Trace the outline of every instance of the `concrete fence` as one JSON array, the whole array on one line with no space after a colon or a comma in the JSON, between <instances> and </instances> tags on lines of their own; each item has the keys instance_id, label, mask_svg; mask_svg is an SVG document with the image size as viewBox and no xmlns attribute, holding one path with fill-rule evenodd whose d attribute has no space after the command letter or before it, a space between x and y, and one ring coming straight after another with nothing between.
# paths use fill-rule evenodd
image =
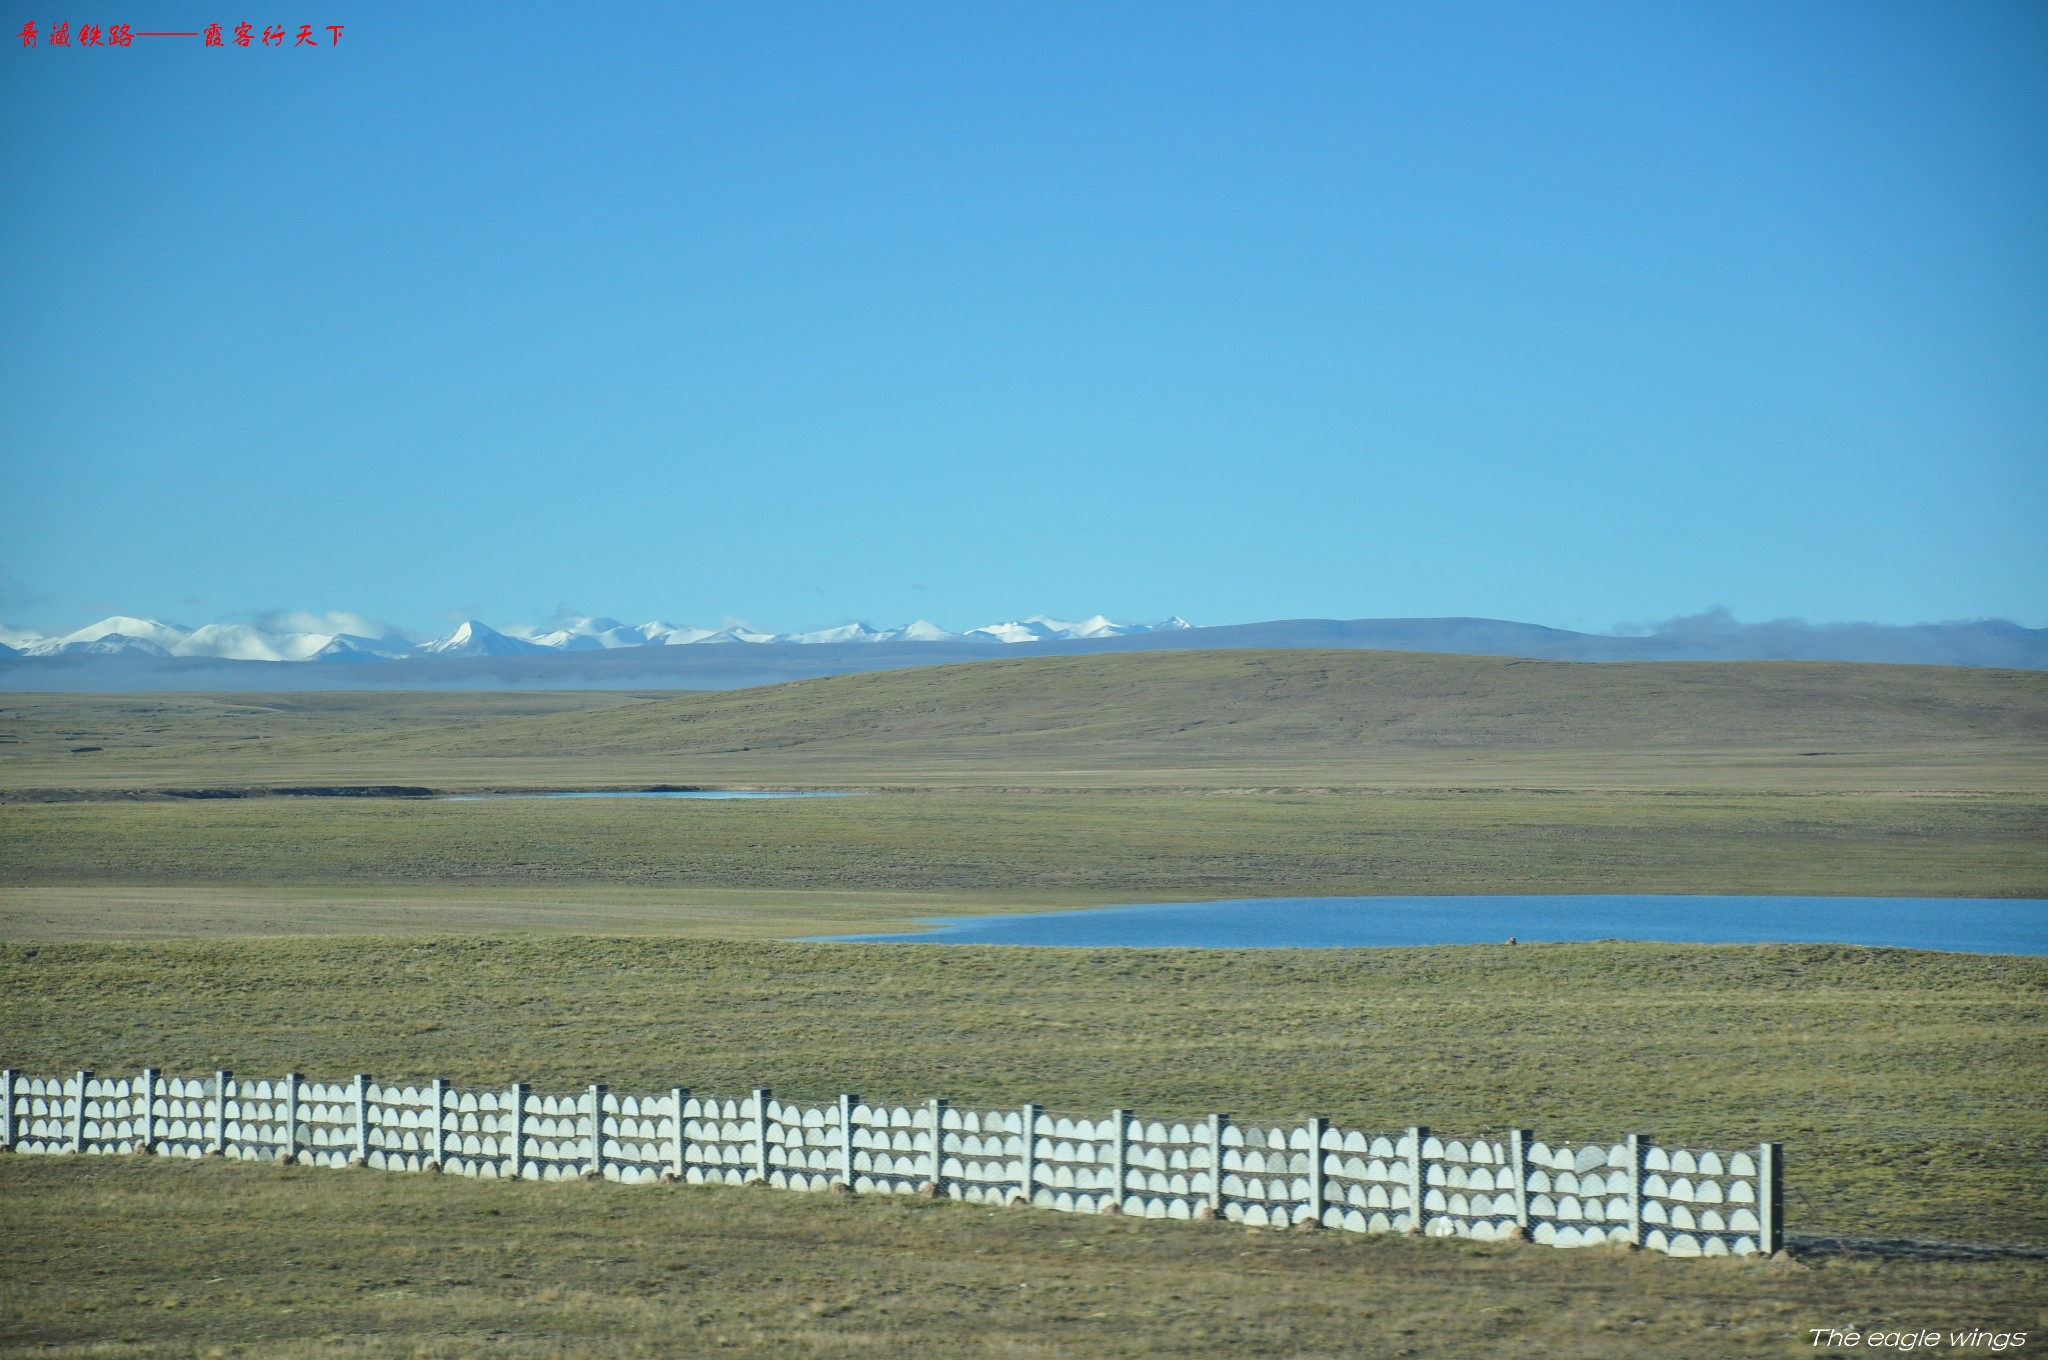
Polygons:
<instances>
[{"instance_id":1,"label":"concrete fence","mask_svg":"<svg viewBox=\"0 0 2048 1360\"><path fill-rule=\"evenodd\" d=\"M399 1086L358 1075L343 1083L284 1078L172 1077L150 1068L134 1076L27 1076L0 1072L0 1143L18 1153L142 1154L194 1158L208 1156L522 1180L603 1179L625 1183L766 1184L786 1189L894 1193L1095 1213L1503 1240L1521 1238L1561 1247L1627 1242L1675 1256L1768 1255L1782 1248L1782 1150L1775 1142L1732 1151L1668 1149L1634 1133L1617 1142L1542 1142L1525 1130L1472 1138L1445 1137L1422 1127L1376 1133L1340 1128L1319 1117L1288 1125L1239 1122L1222 1113L1178 1122L1143 1118L1121 1108L1099 1116L1056 1114L1033 1104L997 1110L959 1108L939 1099L912 1106L867 1103L850 1094L820 1105L776 1099L768 1089L723 1099L676 1088L650 1094L619 1094L598 1083L572 1094L539 1094L523 1083L492 1090L457 1089L443 1079Z\"/></svg>"}]
</instances>

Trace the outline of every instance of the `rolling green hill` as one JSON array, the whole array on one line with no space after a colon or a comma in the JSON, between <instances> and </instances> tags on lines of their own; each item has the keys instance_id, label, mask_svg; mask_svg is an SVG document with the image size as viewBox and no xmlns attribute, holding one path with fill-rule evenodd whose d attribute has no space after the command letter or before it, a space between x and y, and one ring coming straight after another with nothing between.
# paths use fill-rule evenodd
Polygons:
<instances>
[{"instance_id":1,"label":"rolling green hill","mask_svg":"<svg viewBox=\"0 0 2048 1360\"><path fill-rule=\"evenodd\" d=\"M1018 658L947 667L840 676L742 691L654 695L21 696L0 707L0 786L11 788L160 788L192 783L401 783L443 787L594 786L649 783L1228 787L1245 783L1442 786L1560 783L1573 786L2040 790L2048 780L2048 673L1822 663L1583 664L1410 653L1293 650Z\"/></svg>"}]
</instances>

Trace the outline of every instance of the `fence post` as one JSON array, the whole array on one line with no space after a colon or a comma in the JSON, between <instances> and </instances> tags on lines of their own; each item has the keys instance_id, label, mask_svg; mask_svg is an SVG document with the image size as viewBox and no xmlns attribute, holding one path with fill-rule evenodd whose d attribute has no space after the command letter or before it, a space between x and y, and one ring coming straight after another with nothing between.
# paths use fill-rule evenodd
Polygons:
<instances>
[{"instance_id":1,"label":"fence post","mask_svg":"<svg viewBox=\"0 0 2048 1360\"><path fill-rule=\"evenodd\" d=\"M436 1077L432 1083L433 1125L431 1152L434 1171L443 1170L446 1157L446 1139L444 1126L450 1083L446 1078Z\"/></svg>"},{"instance_id":2,"label":"fence post","mask_svg":"<svg viewBox=\"0 0 2048 1360\"><path fill-rule=\"evenodd\" d=\"M1425 1230L1424 1199L1428 1179L1424 1167L1424 1150L1429 1134L1428 1126L1411 1126L1408 1135L1413 1144L1409 1170L1409 1189L1411 1198L1410 1221L1405 1231L1412 1235L1419 1235Z\"/></svg>"},{"instance_id":3,"label":"fence post","mask_svg":"<svg viewBox=\"0 0 2048 1360\"><path fill-rule=\"evenodd\" d=\"M1628 1213L1629 1245L1639 1248L1643 1243L1642 1197L1646 1151L1653 1140L1646 1136L1630 1132L1626 1137L1626 1152L1629 1169L1628 1196Z\"/></svg>"},{"instance_id":4,"label":"fence post","mask_svg":"<svg viewBox=\"0 0 2048 1360\"><path fill-rule=\"evenodd\" d=\"M1509 1141L1510 1155L1514 1185L1515 1218L1517 1227L1526 1237L1529 1229L1529 1208L1526 1146L1534 1131L1517 1128L1510 1130Z\"/></svg>"},{"instance_id":5,"label":"fence post","mask_svg":"<svg viewBox=\"0 0 2048 1360\"><path fill-rule=\"evenodd\" d=\"M157 1070L146 1066L141 1073L142 1097L140 1115L136 1121L135 1140L131 1146L134 1152L146 1155L152 1152L156 1141L154 1131L154 1100L157 1076Z\"/></svg>"},{"instance_id":6,"label":"fence post","mask_svg":"<svg viewBox=\"0 0 2048 1360\"><path fill-rule=\"evenodd\" d=\"M1022 1144L1018 1197L1024 1205L1030 1206L1035 1186L1035 1127L1040 1108L1036 1103L1028 1102L1021 1107Z\"/></svg>"},{"instance_id":7,"label":"fence post","mask_svg":"<svg viewBox=\"0 0 2048 1360\"><path fill-rule=\"evenodd\" d=\"M1310 1195L1308 1204L1312 1222L1322 1227L1326 1206L1326 1197L1323 1164L1322 1138L1329 1122L1326 1116L1311 1116L1304 1125L1310 1144Z\"/></svg>"},{"instance_id":8,"label":"fence post","mask_svg":"<svg viewBox=\"0 0 2048 1360\"><path fill-rule=\"evenodd\" d=\"M1209 1120L1210 1128L1209 1146L1211 1179L1208 1205L1212 1218L1223 1218L1224 1132L1230 1121L1230 1115L1226 1113L1212 1113Z\"/></svg>"},{"instance_id":9,"label":"fence post","mask_svg":"<svg viewBox=\"0 0 2048 1360\"><path fill-rule=\"evenodd\" d=\"M525 1164L523 1153L525 1106L530 1089L526 1082L514 1082L510 1089L511 1112L509 1129L510 1151L510 1179L522 1180Z\"/></svg>"},{"instance_id":10,"label":"fence post","mask_svg":"<svg viewBox=\"0 0 2048 1360\"><path fill-rule=\"evenodd\" d=\"M86 1098L86 1088L93 1076L89 1070L80 1070L76 1073L77 1095L73 1107L68 1149L74 1154L84 1152L84 1130Z\"/></svg>"},{"instance_id":11,"label":"fence post","mask_svg":"<svg viewBox=\"0 0 2048 1360\"><path fill-rule=\"evenodd\" d=\"M854 1191L854 1141L853 1124L854 1110L859 1097L852 1093L843 1093L839 1098L839 1152L843 1182L848 1192Z\"/></svg>"},{"instance_id":12,"label":"fence post","mask_svg":"<svg viewBox=\"0 0 2048 1360\"><path fill-rule=\"evenodd\" d=\"M1761 1229L1759 1246L1762 1254L1769 1258L1783 1249L1783 1144L1778 1142L1764 1142L1759 1145L1757 1192Z\"/></svg>"},{"instance_id":13,"label":"fence post","mask_svg":"<svg viewBox=\"0 0 2048 1360\"><path fill-rule=\"evenodd\" d=\"M772 1093L771 1088L755 1088L754 1093L756 1132L754 1150L754 1176L763 1184L768 1183L768 1108Z\"/></svg>"},{"instance_id":14,"label":"fence post","mask_svg":"<svg viewBox=\"0 0 2048 1360\"><path fill-rule=\"evenodd\" d=\"M929 1185L932 1196L937 1197L942 1193L944 1137L944 1118L948 1105L947 1099L934 1098L929 1101L932 1129L932 1144L929 1174Z\"/></svg>"},{"instance_id":15,"label":"fence post","mask_svg":"<svg viewBox=\"0 0 2048 1360\"><path fill-rule=\"evenodd\" d=\"M677 1087L671 1090L674 1112L674 1140L670 1171L677 1182L681 1182L685 1179L686 1163L685 1105L689 1097L689 1089Z\"/></svg>"},{"instance_id":16,"label":"fence post","mask_svg":"<svg viewBox=\"0 0 2048 1360\"><path fill-rule=\"evenodd\" d=\"M223 1072L221 1086L221 1135L220 1148L223 1156L228 1155L231 1144L246 1141L248 1133L246 1126L242 1127L240 1139L231 1135L228 1103L232 1095L235 1104L234 1119L239 1123L243 1118L243 1112L241 1108L239 1079L231 1072Z\"/></svg>"},{"instance_id":17,"label":"fence post","mask_svg":"<svg viewBox=\"0 0 2048 1360\"><path fill-rule=\"evenodd\" d=\"M15 1068L0 1069L0 1151L11 1151L16 1141L15 1090L18 1073Z\"/></svg>"},{"instance_id":18,"label":"fence post","mask_svg":"<svg viewBox=\"0 0 2048 1360\"><path fill-rule=\"evenodd\" d=\"M140 1084L137 1077L126 1077L120 1082L126 1096L119 1101L119 1113L115 1118L113 1128L105 1130L114 1140L114 1150L132 1154L139 1128L136 1116L136 1093ZM130 1132L124 1136L119 1133L119 1128L125 1124Z\"/></svg>"},{"instance_id":19,"label":"fence post","mask_svg":"<svg viewBox=\"0 0 2048 1360\"><path fill-rule=\"evenodd\" d=\"M286 1164L296 1164L300 1136L299 1121L300 1086L303 1080L302 1074L293 1071L284 1078L285 1131L283 1153Z\"/></svg>"},{"instance_id":20,"label":"fence post","mask_svg":"<svg viewBox=\"0 0 2048 1360\"><path fill-rule=\"evenodd\" d=\"M1116 1107L1111 1113L1114 1130L1113 1154L1114 1194L1111 1202L1120 1214L1126 1197L1129 1166L1128 1127L1130 1120L1130 1110Z\"/></svg>"},{"instance_id":21,"label":"fence post","mask_svg":"<svg viewBox=\"0 0 2048 1360\"><path fill-rule=\"evenodd\" d=\"M603 1145L604 1099L608 1089L601 1083L594 1083L589 1086L588 1097L591 1106L590 1125L590 1143L591 1151L587 1166L587 1174L596 1179L602 1179L604 1167Z\"/></svg>"},{"instance_id":22,"label":"fence post","mask_svg":"<svg viewBox=\"0 0 2048 1360\"><path fill-rule=\"evenodd\" d=\"M213 1085L212 1116L208 1152L225 1157L227 1147L226 1123L227 1089L233 1073L226 1070L217 1070Z\"/></svg>"},{"instance_id":23,"label":"fence post","mask_svg":"<svg viewBox=\"0 0 2048 1360\"><path fill-rule=\"evenodd\" d=\"M369 1129L369 1100L368 1091L371 1079L367 1074L357 1073L353 1082L354 1122L354 1155L349 1164L366 1166L370 1150Z\"/></svg>"}]
</instances>

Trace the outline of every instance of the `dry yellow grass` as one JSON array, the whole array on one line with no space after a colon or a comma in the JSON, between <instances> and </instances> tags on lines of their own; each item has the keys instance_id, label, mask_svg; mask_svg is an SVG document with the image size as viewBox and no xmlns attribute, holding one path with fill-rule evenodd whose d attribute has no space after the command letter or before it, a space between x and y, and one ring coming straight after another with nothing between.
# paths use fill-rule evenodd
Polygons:
<instances>
[{"instance_id":1,"label":"dry yellow grass","mask_svg":"<svg viewBox=\"0 0 2048 1360\"><path fill-rule=\"evenodd\" d=\"M1049 1212L729 1189L475 1183L448 1178L199 1163L140 1165L126 1158L0 1158L0 1354L43 1357L464 1357L771 1355L870 1360L902 1356L1013 1360L1240 1355L1302 1360L1358 1356L1585 1358L1814 1356L1809 1327L1990 1327L2041 1332L2048 1265L2035 1260L1964 1264L1813 1256L1803 1268L1463 1243L1065 1216Z\"/></svg>"}]
</instances>

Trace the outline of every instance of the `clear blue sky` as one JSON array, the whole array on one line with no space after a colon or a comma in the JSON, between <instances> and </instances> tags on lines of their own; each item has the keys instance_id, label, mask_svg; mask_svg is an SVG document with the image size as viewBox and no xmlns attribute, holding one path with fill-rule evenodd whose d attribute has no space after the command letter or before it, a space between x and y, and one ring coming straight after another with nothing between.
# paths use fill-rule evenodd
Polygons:
<instances>
[{"instance_id":1,"label":"clear blue sky","mask_svg":"<svg viewBox=\"0 0 2048 1360\"><path fill-rule=\"evenodd\" d=\"M23 49L14 33L66 16L17 6L1 68L0 619L68 627L119 609L196 623L278 608L352 609L420 628L467 613L505 624L570 606L629 618L790 628L925 616L958 628L1036 611L1197 620L1474 614L1596 629L1727 605L1743 618L2048 621L2048 17L2041 3L1281 5L387 5L352 0L303 18L347 25L339 47L248 51L159 38L116 50ZM137 29L278 16L161 3Z\"/></svg>"}]
</instances>

